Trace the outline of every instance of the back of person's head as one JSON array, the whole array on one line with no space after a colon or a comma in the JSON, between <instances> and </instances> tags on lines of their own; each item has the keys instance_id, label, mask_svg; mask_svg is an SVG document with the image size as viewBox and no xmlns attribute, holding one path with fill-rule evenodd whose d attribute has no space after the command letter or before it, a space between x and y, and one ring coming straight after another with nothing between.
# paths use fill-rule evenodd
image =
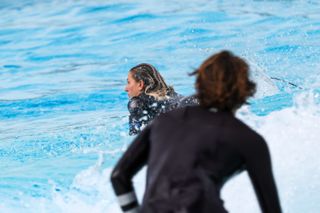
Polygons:
<instances>
[{"instance_id":1,"label":"back of person's head","mask_svg":"<svg viewBox=\"0 0 320 213\"><path fill-rule=\"evenodd\" d=\"M213 55L204 61L200 67L192 74L196 74L196 84L197 96L201 106L208 108L213 107L220 110L229 111L234 111L243 105L249 97L255 93L256 85L249 78L249 66L244 60L228 51L223 51Z\"/></svg>"},{"instance_id":2,"label":"back of person's head","mask_svg":"<svg viewBox=\"0 0 320 213\"><path fill-rule=\"evenodd\" d=\"M154 96L157 99L161 99L166 98L166 97L171 95L174 91L172 87L167 85L162 77L155 67L151 65L146 63L143 63L131 68L130 72L132 73L133 78L137 81L143 81L144 85L144 87L143 92L148 95Z\"/></svg>"}]
</instances>

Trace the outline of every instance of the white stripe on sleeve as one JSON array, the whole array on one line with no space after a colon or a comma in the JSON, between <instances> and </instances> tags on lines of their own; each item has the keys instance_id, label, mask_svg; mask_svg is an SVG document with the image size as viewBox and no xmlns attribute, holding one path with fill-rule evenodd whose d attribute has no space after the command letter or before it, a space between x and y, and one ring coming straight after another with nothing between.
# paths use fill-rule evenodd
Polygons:
<instances>
[{"instance_id":1,"label":"white stripe on sleeve","mask_svg":"<svg viewBox=\"0 0 320 213\"><path fill-rule=\"evenodd\" d=\"M137 201L137 199L134 191L130 192L129 192L125 194L120 195L116 198L118 198L118 203L119 201L120 206L124 206L129 204L135 201Z\"/></svg>"}]
</instances>

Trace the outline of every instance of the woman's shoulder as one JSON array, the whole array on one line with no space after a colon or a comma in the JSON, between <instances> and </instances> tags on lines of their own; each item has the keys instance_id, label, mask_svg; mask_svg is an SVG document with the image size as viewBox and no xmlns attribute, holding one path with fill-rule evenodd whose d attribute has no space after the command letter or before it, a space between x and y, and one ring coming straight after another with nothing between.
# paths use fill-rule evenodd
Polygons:
<instances>
[{"instance_id":1,"label":"woman's shoulder","mask_svg":"<svg viewBox=\"0 0 320 213\"><path fill-rule=\"evenodd\" d=\"M150 105L158 101L152 96L144 94L141 94L141 95L133 97L129 100L128 105L128 109L131 110L129 109L145 108Z\"/></svg>"},{"instance_id":2,"label":"woman's shoulder","mask_svg":"<svg viewBox=\"0 0 320 213\"><path fill-rule=\"evenodd\" d=\"M143 108L144 108L145 102L145 100L143 98L139 96L137 96L130 98L130 99L128 103L128 108L130 112L133 111Z\"/></svg>"}]
</instances>

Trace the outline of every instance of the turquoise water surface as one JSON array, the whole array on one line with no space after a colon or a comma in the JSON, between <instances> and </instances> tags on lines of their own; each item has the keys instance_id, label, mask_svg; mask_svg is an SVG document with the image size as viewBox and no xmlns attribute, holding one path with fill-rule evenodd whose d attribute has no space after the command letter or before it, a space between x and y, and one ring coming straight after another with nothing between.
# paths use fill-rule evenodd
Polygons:
<instances>
[{"instance_id":1,"label":"turquoise water surface","mask_svg":"<svg viewBox=\"0 0 320 213\"><path fill-rule=\"evenodd\" d=\"M316 1L251 1L242 0L235 2L219 0L155 1L140 0L136 1L65 0L0 1L0 198L0 212L120 212L109 183L110 170L132 139L128 134L127 104L128 98L124 90L128 70L136 64L144 62L154 64L163 75L168 83L174 86L177 92L186 95L194 93L193 78L187 76L211 54L226 48L247 59L252 69L252 77L258 84L258 93L250 102L250 106L242 108L237 115L265 137L270 147L275 175L284 212L297 213L315 213L320 211L320 164L318 158L319 150L320 104L320 3ZM247 175L244 173L228 183L222 193L226 208L232 212L259 212L259 208ZM144 171L134 180L140 199L144 189Z\"/></svg>"}]
</instances>

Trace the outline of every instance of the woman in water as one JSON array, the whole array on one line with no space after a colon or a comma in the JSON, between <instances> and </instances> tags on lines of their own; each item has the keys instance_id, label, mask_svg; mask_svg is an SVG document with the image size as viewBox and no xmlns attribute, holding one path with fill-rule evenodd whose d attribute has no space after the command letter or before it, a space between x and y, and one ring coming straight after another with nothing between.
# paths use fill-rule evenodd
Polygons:
<instances>
[{"instance_id":1,"label":"woman in water","mask_svg":"<svg viewBox=\"0 0 320 213\"><path fill-rule=\"evenodd\" d=\"M166 112L175 108L179 105L179 100L183 97L177 94L172 87L168 86L156 68L149 64L144 63L136 66L131 69L128 74L127 84L124 90L127 92L130 99L128 104L129 116L129 134L132 135L139 133L142 129L145 126L158 115L161 113Z\"/></svg>"},{"instance_id":2,"label":"woman in water","mask_svg":"<svg viewBox=\"0 0 320 213\"><path fill-rule=\"evenodd\" d=\"M281 209L276 186L273 176L269 150L264 138L234 116L237 109L246 103L247 99L255 93L255 84L249 80L249 67L244 60L227 51L223 51L210 57L195 71L197 95L200 105L180 108L161 115L157 118L138 135L119 161L113 171L111 177L111 181L123 212L160 213L227 213L219 194L223 186L233 175L246 170L251 180L261 208L264 213L280 213ZM141 207L140 208L136 198L131 178L145 165L147 165L147 180L145 192Z\"/></svg>"}]
</instances>

